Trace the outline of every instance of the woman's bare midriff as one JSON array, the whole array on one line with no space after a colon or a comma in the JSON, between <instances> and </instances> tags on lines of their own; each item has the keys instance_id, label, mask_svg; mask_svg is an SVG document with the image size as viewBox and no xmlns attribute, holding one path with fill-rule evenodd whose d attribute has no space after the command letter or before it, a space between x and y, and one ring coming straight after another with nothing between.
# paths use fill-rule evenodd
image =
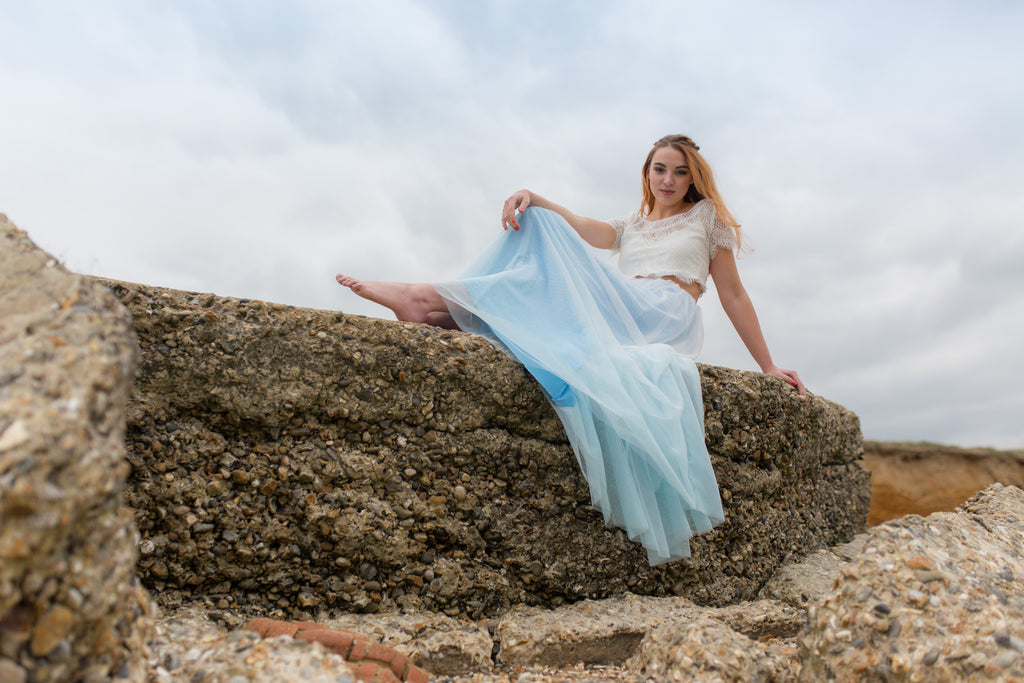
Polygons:
<instances>
[{"instance_id":1,"label":"woman's bare midriff","mask_svg":"<svg viewBox=\"0 0 1024 683\"><path fill-rule=\"evenodd\" d=\"M695 301L698 301L701 294L701 289L699 284L686 282L675 276L662 276L660 279L671 281L676 284L682 289L692 296ZM645 276L635 276L638 278L642 278Z\"/></svg>"}]
</instances>

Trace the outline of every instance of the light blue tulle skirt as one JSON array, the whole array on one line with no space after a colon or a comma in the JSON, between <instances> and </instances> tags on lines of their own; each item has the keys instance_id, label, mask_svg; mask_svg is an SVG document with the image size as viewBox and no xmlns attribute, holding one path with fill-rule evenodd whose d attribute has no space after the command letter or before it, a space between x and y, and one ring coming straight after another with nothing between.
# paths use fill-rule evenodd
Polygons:
<instances>
[{"instance_id":1,"label":"light blue tulle skirt","mask_svg":"<svg viewBox=\"0 0 1024 683\"><path fill-rule=\"evenodd\" d=\"M594 506L603 513L606 523L620 527L646 548L651 566L690 555L689 538L724 521L719 492L704 439L700 377L692 358L698 353L704 336L700 311L692 297L676 285L661 279L629 279L600 257L557 214L531 206L519 219L521 231L508 230L454 282L434 284L460 329L486 337L521 362L542 385L563 424L588 485Z\"/></svg>"}]
</instances>

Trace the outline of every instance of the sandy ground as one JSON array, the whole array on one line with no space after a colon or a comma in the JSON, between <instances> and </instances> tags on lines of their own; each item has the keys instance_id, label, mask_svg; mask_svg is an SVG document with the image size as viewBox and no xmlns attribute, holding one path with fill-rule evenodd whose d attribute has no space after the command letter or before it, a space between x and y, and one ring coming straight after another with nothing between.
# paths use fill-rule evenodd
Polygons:
<instances>
[{"instance_id":1,"label":"sandy ground","mask_svg":"<svg viewBox=\"0 0 1024 683\"><path fill-rule=\"evenodd\" d=\"M1024 451L1003 451L991 449L965 449L926 443L898 443L865 441L864 467L871 471L872 496L868 519L869 526L909 514L927 515L937 511L951 511L980 490L995 482L1024 488Z\"/></svg>"}]
</instances>

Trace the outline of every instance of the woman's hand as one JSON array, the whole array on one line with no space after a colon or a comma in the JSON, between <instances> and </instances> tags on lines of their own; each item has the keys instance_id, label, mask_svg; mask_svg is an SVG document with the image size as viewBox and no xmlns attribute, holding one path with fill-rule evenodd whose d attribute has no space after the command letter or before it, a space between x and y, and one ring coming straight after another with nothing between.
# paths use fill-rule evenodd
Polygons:
<instances>
[{"instance_id":1,"label":"woman's hand","mask_svg":"<svg viewBox=\"0 0 1024 683\"><path fill-rule=\"evenodd\" d=\"M782 379L797 389L800 396L806 400L806 390L802 381L795 370L783 369L776 366L773 366L764 371L767 374Z\"/></svg>"},{"instance_id":2,"label":"woman's hand","mask_svg":"<svg viewBox=\"0 0 1024 683\"><path fill-rule=\"evenodd\" d=\"M520 214L531 204L532 198L532 193L526 189L522 189L512 194L504 203L501 219L502 227L506 230L511 226L515 231L520 229L517 219L517 210Z\"/></svg>"}]
</instances>

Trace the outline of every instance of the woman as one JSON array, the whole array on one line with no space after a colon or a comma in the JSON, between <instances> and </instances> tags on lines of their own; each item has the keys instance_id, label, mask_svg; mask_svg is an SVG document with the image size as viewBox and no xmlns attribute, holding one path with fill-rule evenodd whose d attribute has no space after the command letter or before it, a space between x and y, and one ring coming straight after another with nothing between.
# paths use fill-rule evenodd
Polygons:
<instances>
[{"instance_id":1,"label":"woman","mask_svg":"<svg viewBox=\"0 0 1024 683\"><path fill-rule=\"evenodd\" d=\"M774 365L753 307L739 278L733 252L741 248L743 236L716 189L711 171L691 138L673 134L656 142L642 167L643 199L640 211L630 217L608 222L582 217L525 189L506 199L501 220L506 233L453 283L423 284L363 281L339 274L337 281L361 296L391 308L399 320L434 324L483 335L523 363L545 390L563 424L589 486L594 505L603 512L607 523L619 526L646 547L651 565L689 556L689 538L725 521L704 438L700 377L692 358L699 352L704 333L697 303L709 275L713 278L724 310L762 372L786 380L805 398L805 389L796 372ZM582 242L619 253L618 271L597 257Z\"/></svg>"}]
</instances>

